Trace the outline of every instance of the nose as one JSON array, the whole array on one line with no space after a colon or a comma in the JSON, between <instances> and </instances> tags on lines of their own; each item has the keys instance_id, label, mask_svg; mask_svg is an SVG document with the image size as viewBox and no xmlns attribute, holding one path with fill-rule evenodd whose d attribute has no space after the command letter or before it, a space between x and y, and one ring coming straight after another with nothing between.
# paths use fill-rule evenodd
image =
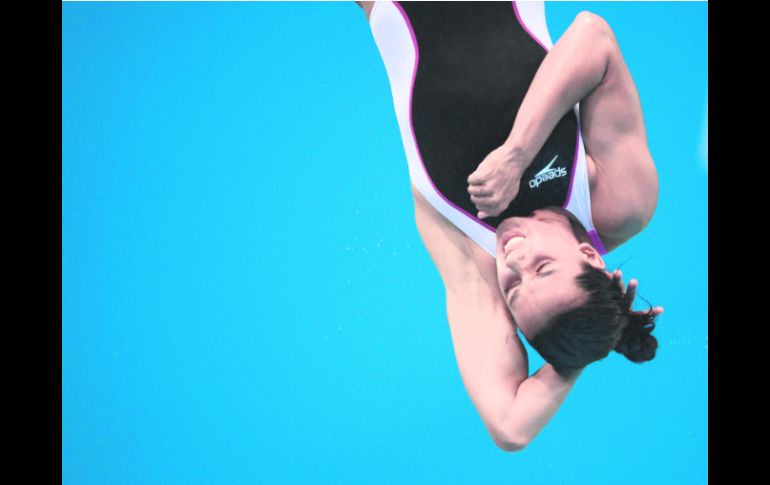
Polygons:
<instances>
[{"instance_id":1,"label":"nose","mask_svg":"<svg viewBox=\"0 0 770 485\"><path fill-rule=\"evenodd\" d=\"M523 264L525 257L525 255L521 253L512 252L508 254L505 260L506 266L512 271L518 275L520 273L519 266Z\"/></svg>"},{"instance_id":2,"label":"nose","mask_svg":"<svg viewBox=\"0 0 770 485\"><path fill-rule=\"evenodd\" d=\"M522 270L528 263L529 253L527 246L529 242L525 239L512 249L506 256L504 261L506 266L512 271L521 277Z\"/></svg>"}]
</instances>

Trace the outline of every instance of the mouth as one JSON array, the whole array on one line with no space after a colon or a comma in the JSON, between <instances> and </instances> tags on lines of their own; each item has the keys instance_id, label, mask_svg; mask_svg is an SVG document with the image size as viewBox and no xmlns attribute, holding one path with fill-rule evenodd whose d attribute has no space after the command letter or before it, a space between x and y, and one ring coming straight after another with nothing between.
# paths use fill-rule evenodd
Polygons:
<instances>
[{"instance_id":1,"label":"mouth","mask_svg":"<svg viewBox=\"0 0 770 485\"><path fill-rule=\"evenodd\" d=\"M527 237L519 231L513 230L504 234L501 240L501 245L503 252L507 255L514 247L522 242Z\"/></svg>"}]
</instances>

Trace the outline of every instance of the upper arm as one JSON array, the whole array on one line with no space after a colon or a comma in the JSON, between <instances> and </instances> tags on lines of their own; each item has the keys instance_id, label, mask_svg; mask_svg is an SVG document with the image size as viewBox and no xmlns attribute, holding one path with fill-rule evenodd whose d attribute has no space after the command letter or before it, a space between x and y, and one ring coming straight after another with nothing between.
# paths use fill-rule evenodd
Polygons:
<instances>
[{"instance_id":1,"label":"upper arm","mask_svg":"<svg viewBox=\"0 0 770 485\"><path fill-rule=\"evenodd\" d=\"M599 84L590 94L580 101L581 126L587 147L596 158L604 159L601 155L605 148L613 146L618 141L632 137L646 144L646 134L639 94L614 32L606 21L597 15L584 11L579 14L572 25L589 30L590 47L593 52L601 52L606 64L605 71Z\"/></svg>"},{"instance_id":2,"label":"upper arm","mask_svg":"<svg viewBox=\"0 0 770 485\"><path fill-rule=\"evenodd\" d=\"M447 288L447 315L458 369L467 392L484 424L495 443L504 448L508 442L504 419L513 405L520 385L528 376L528 363L526 351L517 334L507 308L483 283L457 284Z\"/></svg>"},{"instance_id":3,"label":"upper arm","mask_svg":"<svg viewBox=\"0 0 770 485\"><path fill-rule=\"evenodd\" d=\"M628 66L621 52L617 38L607 22L597 15L587 12L581 12L576 20L594 32L596 49L602 49L607 58L607 67L601 82L580 104L581 132L584 140L586 153L595 163L599 176L595 195L592 187L592 208L595 223L602 237L612 246L618 246L640 232L650 221L657 205L658 191L658 175L648 144L640 96Z\"/></svg>"},{"instance_id":4,"label":"upper arm","mask_svg":"<svg viewBox=\"0 0 770 485\"><path fill-rule=\"evenodd\" d=\"M421 238L438 269L446 289L446 306L453 346L459 371L467 391L490 434L497 443L502 443L502 418L512 403L519 385L528 376L528 364L526 351L516 332L515 325L497 284L495 260L428 204L412 185L415 202L415 212L417 225Z\"/></svg>"},{"instance_id":5,"label":"upper arm","mask_svg":"<svg viewBox=\"0 0 770 485\"><path fill-rule=\"evenodd\" d=\"M497 283L495 260L467 236L435 210L412 185L415 202L415 213L418 232L441 276L446 290L447 311L459 365L463 367L465 361L475 364L479 362L489 363L494 362L495 372L486 369L486 376L499 375L502 379L510 379L513 371L518 382L527 377L527 363L525 350L516 333L516 326ZM511 381L507 380L504 385L510 387ZM466 360L459 357L474 356Z\"/></svg>"},{"instance_id":6,"label":"upper arm","mask_svg":"<svg viewBox=\"0 0 770 485\"><path fill-rule=\"evenodd\" d=\"M601 162L597 160L597 165L601 163L601 177L597 179L597 185L591 189L592 215L595 226L601 235L605 248L609 251L624 243L639 233L649 224L657 207L659 191L659 184L657 170L646 143L633 136L619 138L615 144L606 151L606 160Z\"/></svg>"},{"instance_id":7,"label":"upper arm","mask_svg":"<svg viewBox=\"0 0 770 485\"><path fill-rule=\"evenodd\" d=\"M455 286L461 287L479 278L470 244L475 244L470 241L468 237L430 205L412 183L412 190L415 206L415 220L421 239L438 270L447 289Z\"/></svg>"}]
</instances>

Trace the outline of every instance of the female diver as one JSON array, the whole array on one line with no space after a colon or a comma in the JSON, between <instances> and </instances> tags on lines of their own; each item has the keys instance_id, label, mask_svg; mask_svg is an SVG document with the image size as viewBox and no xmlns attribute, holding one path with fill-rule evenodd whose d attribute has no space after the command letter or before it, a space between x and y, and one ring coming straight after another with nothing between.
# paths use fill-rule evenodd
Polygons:
<instances>
[{"instance_id":1,"label":"female diver","mask_svg":"<svg viewBox=\"0 0 770 485\"><path fill-rule=\"evenodd\" d=\"M632 279L625 291L620 271L608 272L602 256L640 232L649 222L657 204L658 175L648 148L639 97L610 26L597 15L581 11L554 47L548 34L543 2L384 2L356 2L364 9L387 72L409 168L418 231L444 282L452 341L463 382L493 441L505 451L524 449L552 417L586 365L617 351L636 363L653 359L658 343L651 333L661 306L640 313L631 309L637 283ZM526 352L515 330L519 329L547 363L530 377Z\"/></svg>"}]
</instances>

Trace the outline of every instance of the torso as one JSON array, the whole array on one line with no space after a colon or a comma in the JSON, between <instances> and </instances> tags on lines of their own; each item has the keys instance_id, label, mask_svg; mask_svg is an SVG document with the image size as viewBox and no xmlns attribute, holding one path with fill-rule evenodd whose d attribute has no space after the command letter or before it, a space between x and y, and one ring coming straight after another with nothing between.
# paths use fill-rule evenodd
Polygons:
<instances>
[{"instance_id":1,"label":"torso","mask_svg":"<svg viewBox=\"0 0 770 485\"><path fill-rule=\"evenodd\" d=\"M609 147L601 134L584 128L592 125L590 106L585 108L581 105L581 121L590 189L593 222L607 250L612 250L640 231L650 218L657 202L657 177L645 146L624 147L623 151ZM427 248L436 261L435 253L440 253L442 245L450 244L467 259L494 272L493 260L488 253L479 247L466 235L434 209L413 186L416 212L423 214L418 219L418 226L422 225L420 233ZM626 170L631 158L649 158L652 174L645 183L647 190L628 191L628 187L640 186L639 173L631 174ZM356 2L363 10L368 20L375 2ZM618 163L611 164L603 160L623 159L625 168ZM465 264L458 261L457 266Z\"/></svg>"}]
</instances>

